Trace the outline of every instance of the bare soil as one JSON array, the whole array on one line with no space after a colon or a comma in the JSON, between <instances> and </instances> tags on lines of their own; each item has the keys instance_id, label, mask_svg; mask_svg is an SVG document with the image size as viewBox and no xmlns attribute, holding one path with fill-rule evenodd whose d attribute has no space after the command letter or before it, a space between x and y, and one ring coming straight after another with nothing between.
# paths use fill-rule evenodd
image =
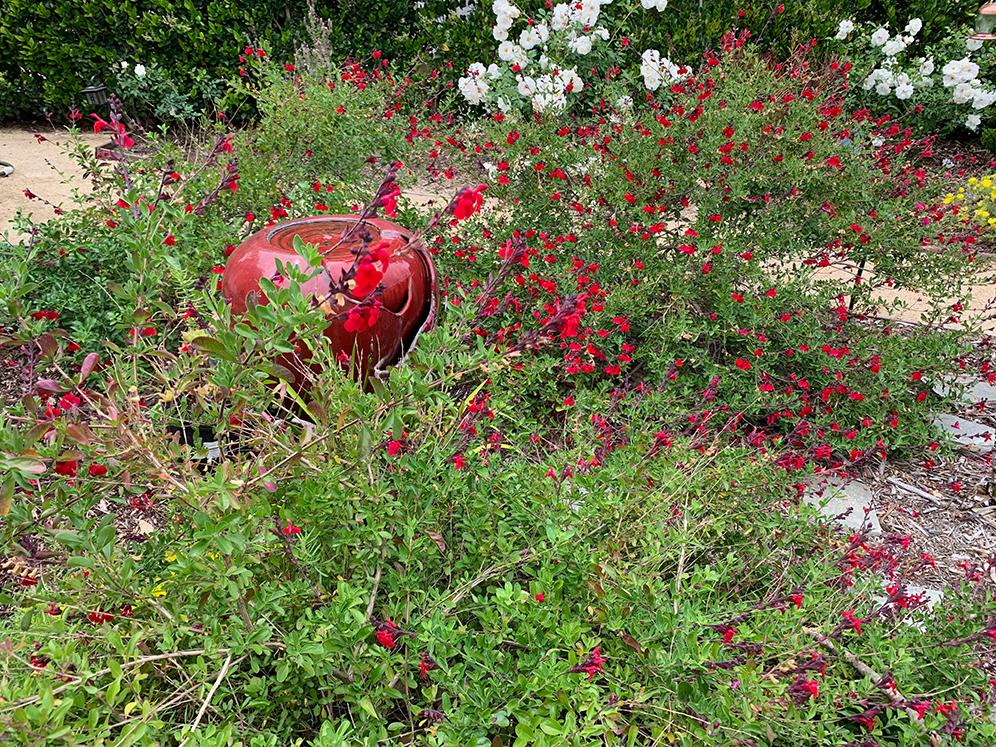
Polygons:
<instances>
[{"instance_id":1,"label":"bare soil","mask_svg":"<svg viewBox=\"0 0 996 747\"><path fill-rule=\"evenodd\" d=\"M46 220L54 215L54 206L69 207L73 188L88 191L88 186L76 164L61 151L60 144L70 139L66 130L53 130L46 126L37 130L18 127L0 127L0 161L11 163L16 170L10 177L0 178L0 233L21 208L39 220ZM108 136L84 133L80 136L88 145L95 147L106 143ZM48 202L39 199L27 199L25 189Z\"/></svg>"}]
</instances>

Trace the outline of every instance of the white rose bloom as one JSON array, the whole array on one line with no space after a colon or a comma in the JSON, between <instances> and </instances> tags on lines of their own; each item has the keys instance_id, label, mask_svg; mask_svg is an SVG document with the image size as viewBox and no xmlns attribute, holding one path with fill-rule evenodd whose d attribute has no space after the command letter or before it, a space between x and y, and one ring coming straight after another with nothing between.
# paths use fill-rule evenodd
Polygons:
<instances>
[{"instance_id":1,"label":"white rose bloom","mask_svg":"<svg viewBox=\"0 0 996 747\"><path fill-rule=\"evenodd\" d=\"M136 64L134 67L134 73L138 78L142 78L146 76L147 71L144 65L140 64Z\"/></svg>"},{"instance_id":2,"label":"white rose bloom","mask_svg":"<svg viewBox=\"0 0 996 747\"><path fill-rule=\"evenodd\" d=\"M641 66L641 72L644 80L644 84L649 91L654 91L658 89L663 81L663 80L658 69Z\"/></svg>"},{"instance_id":3,"label":"white rose bloom","mask_svg":"<svg viewBox=\"0 0 996 747\"><path fill-rule=\"evenodd\" d=\"M536 81L532 77L526 76L520 76L518 79L517 90L520 95L527 98L531 97L536 93L537 87Z\"/></svg>"},{"instance_id":4,"label":"white rose bloom","mask_svg":"<svg viewBox=\"0 0 996 747\"><path fill-rule=\"evenodd\" d=\"M883 45L883 54L889 57L894 57L905 49L905 45L902 39L898 37L889 40Z\"/></svg>"},{"instance_id":5,"label":"white rose bloom","mask_svg":"<svg viewBox=\"0 0 996 747\"><path fill-rule=\"evenodd\" d=\"M512 19L518 18L520 15L520 11L508 0L495 0L492 4L492 10L496 17L502 16L506 16Z\"/></svg>"},{"instance_id":6,"label":"white rose bloom","mask_svg":"<svg viewBox=\"0 0 996 747\"><path fill-rule=\"evenodd\" d=\"M970 51L976 51L980 49L983 45L983 41L978 39L972 39L970 38L966 40L966 48Z\"/></svg>"},{"instance_id":7,"label":"white rose bloom","mask_svg":"<svg viewBox=\"0 0 996 747\"><path fill-rule=\"evenodd\" d=\"M919 70L920 75L925 77L931 75L934 71L935 67L933 58L931 57L922 61L920 65Z\"/></svg>"},{"instance_id":8,"label":"white rose bloom","mask_svg":"<svg viewBox=\"0 0 996 747\"><path fill-rule=\"evenodd\" d=\"M641 0L641 4L644 9L655 9L658 11L662 11L666 9L669 0Z\"/></svg>"},{"instance_id":9,"label":"white rose bloom","mask_svg":"<svg viewBox=\"0 0 996 747\"><path fill-rule=\"evenodd\" d=\"M566 4L562 3L554 6L550 22L551 28L556 31L561 31L566 29L570 23L571 19L571 8Z\"/></svg>"},{"instance_id":10,"label":"white rose bloom","mask_svg":"<svg viewBox=\"0 0 996 747\"><path fill-rule=\"evenodd\" d=\"M508 33L509 29L506 27L496 26L492 30L493 37L496 41L503 42L508 39Z\"/></svg>"},{"instance_id":11,"label":"white rose bloom","mask_svg":"<svg viewBox=\"0 0 996 747\"><path fill-rule=\"evenodd\" d=\"M576 7L572 13L572 19L583 27L591 27L597 22L600 12L600 7L602 3L598 0L582 0L579 7Z\"/></svg>"},{"instance_id":12,"label":"white rose bloom","mask_svg":"<svg viewBox=\"0 0 996 747\"><path fill-rule=\"evenodd\" d=\"M558 84L565 93L569 88L571 93L580 93L584 88L584 83L577 73L575 69L572 68L567 70L561 71L558 77Z\"/></svg>"},{"instance_id":13,"label":"white rose bloom","mask_svg":"<svg viewBox=\"0 0 996 747\"><path fill-rule=\"evenodd\" d=\"M981 117L975 114L971 114L966 118L965 125L969 130L976 131L981 123Z\"/></svg>"},{"instance_id":14,"label":"white rose bloom","mask_svg":"<svg viewBox=\"0 0 996 747\"><path fill-rule=\"evenodd\" d=\"M960 83L954 87L952 93L952 102L959 105L967 103L974 100L975 96L975 88L969 83Z\"/></svg>"},{"instance_id":15,"label":"white rose bloom","mask_svg":"<svg viewBox=\"0 0 996 747\"><path fill-rule=\"evenodd\" d=\"M609 41L609 33L607 29L603 27L598 27L600 28L595 29L592 35L600 38L604 41Z\"/></svg>"},{"instance_id":16,"label":"white rose bloom","mask_svg":"<svg viewBox=\"0 0 996 747\"><path fill-rule=\"evenodd\" d=\"M840 40L845 40L854 29L854 22L848 19L849 20L842 20L839 25L835 39Z\"/></svg>"},{"instance_id":17,"label":"white rose bloom","mask_svg":"<svg viewBox=\"0 0 996 747\"><path fill-rule=\"evenodd\" d=\"M954 60L950 61L942 68L943 82L946 87L953 87L963 83L967 83L977 78L979 70L979 66L971 61L966 57L959 60Z\"/></svg>"},{"instance_id":18,"label":"white rose bloom","mask_svg":"<svg viewBox=\"0 0 996 747\"><path fill-rule=\"evenodd\" d=\"M520 46L526 50L530 50L539 45L542 41L535 27L528 27L521 32L519 40Z\"/></svg>"},{"instance_id":19,"label":"white rose bloom","mask_svg":"<svg viewBox=\"0 0 996 747\"><path fill-rule=\"evenodd\" d=\"M498 97L496 101L496 105L501 112L506 113L510 111L512 107L511 102L507 98L503 97Z\"/></svg>"},{"instance_id":20,"label":"white rose bloom","mask_svg":"<svg viewBox=\"0 0 996 747\"><path fill-rule=\"evenodd\" d=\"M916 36L922 28L923 24L922 20L919 18L912 18L905 27L905 31L912 36Z\"/></svg>"},{"instance_id":21,"label":"white rose bloom","mask_svg":"<svg viewBox=\"0 0 996 747\"><path fill-rule=\"evenodd\" d=\"M549 27L543 23L539 23L535 25L535 30L539 37L540 43L544 43L548 40L550 33Z\"/></svg>"},{"instance_id":22,"label":"white rose bloom","mask_svg":"<svg viewBox=\"0 0 996 747\"><path fill-rule=\"evenodd\" d=\"M483 79L476 75L459 78L458 87L461 93L468 102L473 105L480 105L489 91L489 86Z\"/></svg>"},{"instance_id":23,"label":"white rose bloom","mask_svg":"<svg viewBox=\"0 0 996 747\"><path fill-rule=\"evenodd\" d=\"M883 28L880 28L874 32L871 37L871 44L876 47L883 46L889 39L889 33L887 29Z\"/></svg>"},{"instance_id":24,"label":"white rose bloom","mask_svg":"<svg viewBox=\"0 0 996 747\"><path fill-rule=\"evenodd\" d=\"M570 42L570 49L578 55L584 56L590 53L592 48L592 39L588 36L580 36Z\"/></svg>"},{"instance_id":25,"label":"white rose bloom","mask_svg":"<svg viewBox=\"0 0 996 747\"><path fill-rule=\"evenodd\" d=\"M500 43L497 50L499 59L506 62L512 62L514 58L514 51L517 45L510 41L507 40Z\"/></svg>"},{"instance_id":26,"label":"white rose bloom","mask_svg":"<svg viewBox=\"0 0 996 747\"><path fill-rule=\"evenodd\" d=\"M122 70L127 70L130 64L126 61L120 61L120 66Z\"/></svg>"},{"instance_id":27,"label":"white rose bloom","mask_svg":"<svg viewBox=\"0 0 996 747\"><path fill-rule=\"evenodd\" d=\"M875 91L881 96L888 96L891 92L891 86L888 80L880 80L875 87Z\"/></svg>"},{"instance_id":28,"label":"white rose bloom","mask_svg":"<svg viewBox=\"0 0 996 747\"><path fill-rule=\"evenodd\" d=\"M895 91L896 98L900 100L908 100L914 95L914 88L911 84L907 83L905 84L897 84Z\"/></svg>"},{"instance_id":29,"label":"white rose bloom","mask_svg":"<svg viewBox=\"0 0 996 747\"><path fill-rule=\"evenodd\" d=\"M502 69L496 64L493 63L488 66L486 73L488 77L492 79L496 79L500 77L502 73Z\"/></svg>"},{"instance_id":30,"label":"white rose bloom","mask_svg":"<svg viewBox=\"0 0 996 747\"><path fill-rule=\"evenodd\" d=\"M632 109L633 105L633 99L627 95L623 95L618 98L615 103L616 107L623 111L628 111Z\"/></svg>"},{"instance_id":31,"label":"white rose bloom","mask_svg":"<svg viewBox=\"0 0 996 747\"><path fill-rule=\"evenodd\" d=\"M973 108L977 110L985 109L996 101L996 92L979 89L975 91L973 103Z\"/></svg>"}]
</instances>

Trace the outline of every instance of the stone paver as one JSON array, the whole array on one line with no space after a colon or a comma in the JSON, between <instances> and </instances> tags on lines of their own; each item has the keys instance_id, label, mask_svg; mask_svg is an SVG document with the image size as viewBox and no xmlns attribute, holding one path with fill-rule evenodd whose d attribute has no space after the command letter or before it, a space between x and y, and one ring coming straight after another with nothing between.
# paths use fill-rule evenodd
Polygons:
<instances>
[{"instance_id":1,"label":"stone paver","mask_svg":"<svg viewBox=\"0 0 996 747\"><path fill-rule=\"evenodd\" d=\"M959 401L965 404L974 404L985 401L991 401L996 402L996 385L987 382L969 378L955 379L956 384L964 386L964 390L959 396ZM940 396L946 397L952 395L954 387L951 382L942 380L933 385L933 391Z\"/></svg>"},{"instance_id":2,"label":"stone paver","mask_svg":"<svg viewBox=\"0 0 996 747\"><path fill-rule=\"evenodd\" d=\"M951 436L957 443L977 451L984 452L992 451L996 438L996 431L991 427L952 414L942 413L935 417L934 424L939 430Z\"/></svg>"},{"instance_id":3,"label":"stone paver","mask_svg":"<svg viewBox=\"0 0 996 747\"><path fill-rule=\"evenodd\" d=\"M871 504L873 499L873 492L866 484L858 480L846 482L834 479L827 482L822 491L820 485L812 485L804 494L803 499L807 504L817 507L823 515L837 520L840 525L852 530L859 530L865 520L865 508ZM868 515L868 526L872 532L881 532L882 528L876 512L873 508Z\"/></svg>"}]
</instances>

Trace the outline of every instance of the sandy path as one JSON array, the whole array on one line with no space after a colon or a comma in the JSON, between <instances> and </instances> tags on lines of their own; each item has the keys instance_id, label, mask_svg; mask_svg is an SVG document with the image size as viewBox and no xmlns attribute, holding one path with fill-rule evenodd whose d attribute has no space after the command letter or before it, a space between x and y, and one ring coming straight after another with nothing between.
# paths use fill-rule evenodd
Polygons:
<instances>
[{"instance_id":1,"label":"sandy path","mask_svg":"<svg viewBox=\"0 0 996 747\"><path fill-rule=\"evenodd\" d=\"M88 189L77 165L60 150L59 143L69 140L66 130L52 131L47 125L36 130L14 127L0 127L0 160L13 164L15 171L10 177L0 178L0 233L8 227L8 223L22 207L38 220L46 220L54 215L52 208L38 200L28 200L24 193L25 188L56 205L70 207L72 188ZM107 141L107 136L84 133L82 137L88 145L95 147ZM39 143L34 133L39 132L47 139Z\"/></svg>"}]
</instances>

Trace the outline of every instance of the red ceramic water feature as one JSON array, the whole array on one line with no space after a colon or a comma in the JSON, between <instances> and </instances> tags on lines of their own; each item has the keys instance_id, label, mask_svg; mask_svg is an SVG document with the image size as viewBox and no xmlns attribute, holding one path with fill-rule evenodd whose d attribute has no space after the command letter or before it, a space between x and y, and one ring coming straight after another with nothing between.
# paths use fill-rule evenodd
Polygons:
<instances>
[{"instance_id":1,"label":"red ceramic water feature","mask_svg":"<svg viewBox=\"0 0 996 747\"><path fill-rule=\"evenodd\" d=\"M387 366L398 362L414 345L420 333L434 327L438 303L435 267L422 241L405 228L381 219L366 219L359 227L355 216L317 216L281 222L249 236L230 256L223 276L222 293L237 314L244 313L252 296L258 304L267 302L259 288L259 280L276 276L276 260L308 270L305 261L294 251L294 237L316 246L323 255L322 272L301 287L327 307L329 325L324 331L340 361L362 379L379 373ZM300 355L284 355L277 361L293 373L296 387L306 386L308 365ZM340 292L343 275L357 268L357 257L366 258L353 280Z\"/></svg>"}]
</instances>

